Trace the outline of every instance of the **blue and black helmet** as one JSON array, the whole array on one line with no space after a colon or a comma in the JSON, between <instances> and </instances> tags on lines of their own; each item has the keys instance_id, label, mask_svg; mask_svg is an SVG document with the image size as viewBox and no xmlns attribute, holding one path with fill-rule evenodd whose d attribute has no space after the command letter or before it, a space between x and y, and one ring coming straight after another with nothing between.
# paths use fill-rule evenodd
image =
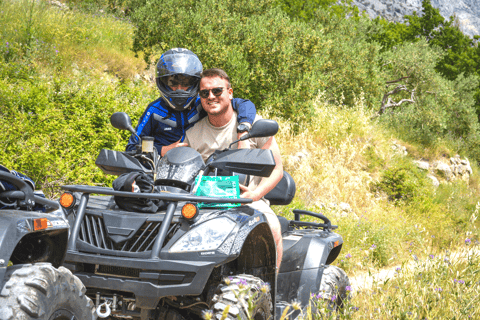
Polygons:
<instances>
[{"instance_id":1,"label":"blue and black helmet","mask_svg":"<svg viewBox=\"0 0 480 320\"><path fill-rule=\"evenodd\" d=\"M171 109L178 111L182 111L190 107L195 100L198 94L200 77L203 70L202 64L196 55L188 49L180 48L174 48L162 54L157 64L156 71L156 84L160 91L162 96Z\"/></svg>"}]
</instances>

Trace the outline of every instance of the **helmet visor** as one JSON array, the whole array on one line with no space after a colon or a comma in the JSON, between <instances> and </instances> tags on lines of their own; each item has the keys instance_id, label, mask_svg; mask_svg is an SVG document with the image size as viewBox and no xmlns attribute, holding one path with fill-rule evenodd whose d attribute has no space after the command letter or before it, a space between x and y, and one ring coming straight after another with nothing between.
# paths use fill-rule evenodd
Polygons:
<instances>
[{"instance_id":1,"label":"helmet visor","mask_svg":"<svg viewBox=\"0 0 480 320\"><path fill-rule=\"evenodd\" d=\"M175 74L177 75L167 76L161 77L160 80L163 84L164 85L170 88L179 86L189 88L197 84L199 80L198 77L190 76L182 74Z\"/></svg>"},{"instance_id":2,"label":"helmet visor","mask_svg":"<svg viewBox=\"0 0 480 320\"><path fill-rule=\"evenodd\" d=\"M198 75L202 72L203 68L201 63L196 55L190 54L179 53L175 54L163 55L160 60L157 66L157 77L162 77L168 75L182 74L191 76Z\"/></svg>"}]
</instances>

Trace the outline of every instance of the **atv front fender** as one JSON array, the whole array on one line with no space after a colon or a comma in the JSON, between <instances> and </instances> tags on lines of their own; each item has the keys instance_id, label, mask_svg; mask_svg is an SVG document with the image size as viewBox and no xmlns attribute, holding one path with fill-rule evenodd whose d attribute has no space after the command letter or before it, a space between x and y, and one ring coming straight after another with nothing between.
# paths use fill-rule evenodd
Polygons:
<instances>
[{"instance_id":1,"label":"atv front fender","mask_svg":"<svg viewBox=\"0 0 480 320\"><path fill-rule=\"evenodd\" d=\"M0 210L0 288L2 287L5 274L9 261L11 261L15 264L19 264L39 262L50 262L56 267L60 266L65 256L66 250L66 244L68 236L68 223L61 218L41 212L37 212L16 210ZM33 226L33 220L39 218L48 218L48 228L40 231L35 231ZM26 250L27 246L30 250L35 250L37 254L35 257L29 255ZM26 257L24 259L18 257Z\"/></svg>"},{"instance_id":2,"label":"atv front fender","mask_svg":"<svg viewBox=\"0 0 480 320\"><path fill-rule=\"evenodd\" d=\"M343 242L342 238L336 233L324 231L315 231L310 233L306 232L298 235L293 234L284 238L284 253L281 268L278 277L278 300L285 301L298 301L303 305L307 305L311 294L318 292L323 274L324 269L335 260L339 253ZM291 240L294 244L289 243Z\"/></svg>"}]
</instances>

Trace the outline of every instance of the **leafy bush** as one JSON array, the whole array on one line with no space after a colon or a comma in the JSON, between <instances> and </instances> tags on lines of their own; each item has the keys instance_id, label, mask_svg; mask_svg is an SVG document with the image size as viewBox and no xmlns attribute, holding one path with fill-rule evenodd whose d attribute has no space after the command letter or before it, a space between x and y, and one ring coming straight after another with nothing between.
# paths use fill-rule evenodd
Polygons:
<instances>
[{"instance_id":1,"label":"leafy bush","mask_svg":"<svg viewBox=\"0 0 480 320\"><path fill-rule=\"evenodd\" d=\"M0 81L0 93L2 108L0 112L0 123L3 129L0 135L3 151L2 164L28 174L42 187L52 193L52 187L61 184L75 183L82 184L109 184L114 177L105 175L93 164L101 148L120 150L124 149L128 134L117 131L109 124L109 118L112 113L118 111L126 111L136 118L142 111L150 96L144 89L132 83L107 83L92 79L87 76L79 77L74 80L59 78L48 81L36 77L27 81L20 81L15 85L4 80Z\"/></svg>"},{"instance_id":2,"label":"leafy bush","mask_svg":"<svg viewBox=\"0 0 480 320\"><path fill-rule=\"evenodd\" d=\"M430 48L425 40L420 40L415 43L408 43L397 46L395 50L384 52L381 56L383 64L383 77L385 82L403 79L398 82L392 83L390 88L385 90L391 90L396 86L402 84L410 91L414 91L414 103L405 103L400 106L386 112L380 119L403 140L418 143L426 147L435 148L442 145L457 153L462 152L468 154L471 158L479 159L478 146L480 142L480 127L475 114L473 95L479 80L474 76L465 77L461 75L455 80L451 81L443 78L434 70L437 62L443 55L439 50ZM396 101L410 98L410 92L404 92L391 97Z\"/></svg>"},{"instance_id":3,"label":"leafy bush","mask_svg":"<svg viewBox=\"0 0 480 320\"><path fill-rule=\"evenodd\" d=\"M467 77L476 75L480 77L480 50L478 46L478 40L480 36L476 36L472 39L460 30L458 21L454 15L448 20L444 19L440 13L439 9L433 7L430 0L424 0L422 3L422 13L405 16L405 23L388 22L383 18L377 18L368 35L369 39L382 45L382 51L389 51L400 45L426 40L431 48L439 48L443 53L441 58L436 61L435 68L444 78L453 81L463 74ZM480 119L480 87L477 82L475 89L475 108L478 119Z\"/></svg>"},{"instance_id":4,"label":"leafy bush","mask_svg":"<svg viewBox=\"0 0 480 320\"><path fill-rule=\"evenodd\" d=\"M428 186L425 173L416 167L409 160L399 159L392 167L385 170L382 174L380 181L373 184L374 188L378 190L386 193L390 200L397 201L402 201L406 202L410 201L415 197L420 195Z\"/></svg>"},{"instance_id":5,"label":"leafy bush","mask_svg":"<svg viewBox=\"0 0 480 320\"><path fill-rule=\"evenodd\" d=\"M337 33L326 34L321 25L311 24L291 19L271 0L246 0L230 2L215 0L189 0L180 2L171 0L156 0L148 2L138 1L131 1L136 8L131 18L138 28L135 32L134 50L145 52L147 58L157 59L160 53L172 47L184 47L190 49L198 55L205 68L218 67L225 69L232 79L235 96L249 98L261 109L295 122L308 120L314 114L311 102L320 91L325 91L329 100L350 105L365 92L365 97L369 103L376 99L379 86L376 61L377 45L367 43L362 34L362 27L353 26L354 22L347 19L338 19ZM157 8L163 8L159 14Z\"/></svg>"}]
</instances>

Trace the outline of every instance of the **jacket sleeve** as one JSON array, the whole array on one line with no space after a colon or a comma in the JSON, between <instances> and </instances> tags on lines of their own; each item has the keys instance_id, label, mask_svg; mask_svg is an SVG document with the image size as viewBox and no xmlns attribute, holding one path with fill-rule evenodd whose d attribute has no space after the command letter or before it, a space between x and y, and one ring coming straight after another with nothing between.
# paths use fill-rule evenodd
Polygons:
<instances>
[{"instance_id":1,"label":"jacket sleeve","mask_svg":"<svg viewBox=\"0 0 480 320\"><path fill-rule=\"evenodd\" d=\"M238 123L247 122L251 124L252 125L254 121L256 114L256 108L254 104L249 100L237 98L233 98L235 99L232 99L232 105L235 111L237 112L238 116Z\"/></svg>"}]
</instances>

